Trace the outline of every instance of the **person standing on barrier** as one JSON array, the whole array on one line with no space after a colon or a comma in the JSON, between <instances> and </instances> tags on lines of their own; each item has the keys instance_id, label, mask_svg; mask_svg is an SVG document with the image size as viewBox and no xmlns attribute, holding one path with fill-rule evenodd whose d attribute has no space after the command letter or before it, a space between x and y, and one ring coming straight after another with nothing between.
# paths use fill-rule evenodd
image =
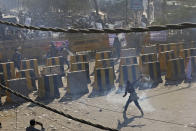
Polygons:
<instances>
[{"instance_id":1,"label":"person standing on barrier","mask_svg":"<svg viewBox=\"0 0 196 131\"><path fill-rule=\"evenodd\" d=\"M15 65L19 70L20 68L20 62L22 59L22 54L18 51L20 50L16 49L14 55L13 56L13 60Z\"/></svg>"},{"instance_id":2,"label":"person standing on barrier","mask_svg":"<svg viewBox=\"0 0 196 131\"><path fill-rule=\"evenodd\" d=\"M43 124L34 120L33 118L31 121L30 119L30 126L26 128L26 131L45 131L45 128L43 128ZM35 125L40 125L41 126L41 130L35 128Z\"/></svg>"},{"instance_id":3,"label":"person standing on barrier","mask_svg":"<svg viewBox=\"0 0 196 131\"><path fill-rule=\"evenodd\" d=\"M125 93L123 97L124 97L128 94L126 93L130 93L129 99L128 99L124 108L123 114L124 113L125 114L129 105L133 100L135 104L140 111L142 116L144 115L143 111L138 102L139 96L138 98L136 91L135 93L134 84L136 82L131 83L128 81L127 81Z\"/></svg>"}]
</instances>

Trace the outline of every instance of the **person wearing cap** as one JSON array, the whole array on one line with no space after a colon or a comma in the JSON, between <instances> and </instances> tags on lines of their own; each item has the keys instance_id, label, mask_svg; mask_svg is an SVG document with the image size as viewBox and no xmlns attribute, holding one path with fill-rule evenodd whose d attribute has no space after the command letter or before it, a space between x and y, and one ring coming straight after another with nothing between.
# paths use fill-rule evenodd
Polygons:
<instances>
[{"instance_id":1,"label":"person wearing cap","mask_svg":"<svg viewBox=\"0 0 196 131\"><path fill-rule=\"evenodd\" d=\"M128 94L126 93L130 93L130 95L128 99L124 108L123 114L124 113L125 114L130 103L133 101L137 107L140 111L141 112L141 116L145 115L144 114L143 111L138 102L139 97L138 97L136 92L135 91L134 86L135 82L131 83L128 81L127 81L125 93L123 97L124 97Z\"/></svg>"},{"instance_id":2,"label":"person wearing cap","mask_svg":"<svg viewBox=\"0 0 196 131\"><path fill-rule=\"evenodd\" d=\"M13 56L13 60L15 65L19 70L20 66L20 62L22 59L22 55L19 51L19 47L17 50L16 48L14 55Z\"/></svg>"},{"instance_id":3,"label":"person wearing cap","mask_svg":"<svg viewBox=\"0 0 196 131\"><path fill-rule=\"evenodd\" d=\"M45 131L45 128L43 128L43 124L34 120L33 118L31 121L30 119L30 126L26 128L26 131ZM35 125L40 125L41 126L41 130L35 128Z\"/></svg>"}]
</instances>

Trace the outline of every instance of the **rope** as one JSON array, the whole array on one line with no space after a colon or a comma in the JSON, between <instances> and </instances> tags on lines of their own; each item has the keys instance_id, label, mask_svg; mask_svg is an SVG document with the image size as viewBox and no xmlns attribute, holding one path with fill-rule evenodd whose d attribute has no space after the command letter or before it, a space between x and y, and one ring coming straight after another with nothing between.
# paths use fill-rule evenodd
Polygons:
<instances>
[{"instance_id":1,"label":"rope","mask_svg":"<svg viewBox=\"0 0 196 131\"><path fill-rule=\"evenodd\" d=\"M119 131L116 129L114 129L107 127L104 126L99 124L95 124L91 122L81 119L74 117L68 114L66 114L61 111L59 111L55 109L45 105L36 101L34 101L31 99L27 97L12 90L1 84L0 83L0 87L4 90L8 91L8 92L17 96L27 101L37 105L48 110L60 115L73 120L84 124L89 125L93 127L98 128L103 130L114 131Z\"/></svg>"},{"instance_id":2,"label":"rope","mask_svg":"<svg viewBox=\"0 0 196 131\"><path fill-rule=\"evenodd\" d=\"M196 23L192 23L188 22L177 24L171 24L161 25L151 26L144 28L139 28L141 27L136 28L124 29L108 29L106 28L101 30L97 29L90 28L86 29L72 29L54 28L49 27L47 28L43 27L29 26L24 25L15 23L8 22L0 20L0 24L6 24L4 25L12 26L20 28L33 30L48 31L56 32L71 33L123 33L140 32L158 31L169 30L175 30L191 28L196 28Z\"/></svg>"}]
</instances>

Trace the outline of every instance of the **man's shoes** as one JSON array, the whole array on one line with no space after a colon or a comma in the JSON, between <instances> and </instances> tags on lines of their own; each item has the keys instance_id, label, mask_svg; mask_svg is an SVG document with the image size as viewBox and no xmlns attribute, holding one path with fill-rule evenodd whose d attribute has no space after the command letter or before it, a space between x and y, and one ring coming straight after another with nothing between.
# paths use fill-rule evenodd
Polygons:
<instances>
[{"instance_id":1,"label":"man's shoes","mask_svg":"<svg viewBox=\"0 0 196 131\"><path fill-rule=\"evenodd\" d=\"M142 118L144 115L143 111L141 110L140 109L141 115Z\"/></svg>"}]
</instances>

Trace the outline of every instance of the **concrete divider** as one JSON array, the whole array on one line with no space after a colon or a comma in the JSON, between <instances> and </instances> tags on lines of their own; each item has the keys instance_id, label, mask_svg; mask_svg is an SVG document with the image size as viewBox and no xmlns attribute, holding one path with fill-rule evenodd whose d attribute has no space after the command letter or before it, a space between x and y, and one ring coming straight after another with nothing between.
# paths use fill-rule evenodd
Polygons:
<instances>
[{"instance_id":1,"label":"concrete divider","mask_svg":"<svg viewBox=\"0 0 196 131\"><path fill-rule=\"evenodd\" d=\"M0 63L0 72L3 72L4 78L6 80L12 79L16 78L15 69L14 62L8 62L4 63Z\"/></svg>"},{"instance_id":2,"label":"concrete divider","mask_svg":"<svg viewBox=\"0 0 196 131\"><path fill-rule=\"evenodd\" d=\"M87 72L84 70L79 70L81 71L77 71L69 72L67 76L67 94L73 95L77 95L84 94L89 92L88 87L88 83Z\"/></svg>"},{"instance_id":3,"label":"concrete divider","mask_svg":"<svg viewBox=\"0 0 196 131\"><path fill-rule=\"evenodd\" d=\"M38 62L37 59L29 59L27 60L22 60L21 63L20 70L30 69L34 69L34 71L37 79L39 76Z\"/></svg>"},{"instance_id":4,"label":"concrete divider","mask_svg":"<svg viewBox=\"0 0 196 131\"><path fill-rule=\"evenodd\" d=\"M166 74L165 79L168 81L177 81L184 80L185 76L185 72L184 69L185 71L184 63L184 59L182 58L176 58L178 59L173 59L168 61L167 66Z\"/></svg>"},{"instance_id":5,"label":"concrete divider","mask_svg":"<svg viewBox=\"0 0 196 131\"><path fill-rule=\"evenodd\" d=\"M99 68L95 70L95 84L94 91L100 91L98 92L108 91L112 89L113 87L114 89L114 80L115 78L114 73L114 69L111 67L107 68Z\"/></svg>"},{"instance_id":6,"label":"concrete divider","mask_svg":"<svg viewBox=\"0 0 196 131\"><path fill-rule=\"evenodd\" d=\"M16 73L16 77L19 78L26 78L27 82L27 86L30 91L33 91L37 89L36 86L35 78L36 79L35 73L33 69L28 69L26 70L20 70L17 72Z\"/></svg>"},{"instance_id":7,"label":"concrete divider","mask_svg":"<svg viewBox=\"0 0 196 131\"><path fill-rule=\"evenodd\" d=\"M119 86L120 88L125 87L123 86L127 83L128 79L131 83L135 81L139 78L140 75L139 66L138 64L135 64L131 65L124 65L120 66L120 72L119 76L120 80Z\"/></svg>"},{"instance_id":8,"label":"concrete divider","mask_svg":"<svg viewBox=\"0 0 196 131\"><path fill-rule=\"evenodd\" d=\"M173 51L166 51L164 52L160 52L158 56L158 61L159 59L160 65L161 73L165 73L166 72L167 62L167 61L171 59L175 59L176 57L175 52Z\"/></svg>"},{"instance_id":9,"label":"concrete divider","mask_svg":"<svg viewBox=\"0 0 196 131\"><path fill-rule=\"evenodd\" d=\"M59 98L60 96L59 89L57 88L62 87L63 83L62 85L62 80L59 78L61 78L60 76L56 74L51 74L53 75L47 75L40 77L39 76L38 83L38 94L39 98Z\"/></svg>"}]
</instances>

